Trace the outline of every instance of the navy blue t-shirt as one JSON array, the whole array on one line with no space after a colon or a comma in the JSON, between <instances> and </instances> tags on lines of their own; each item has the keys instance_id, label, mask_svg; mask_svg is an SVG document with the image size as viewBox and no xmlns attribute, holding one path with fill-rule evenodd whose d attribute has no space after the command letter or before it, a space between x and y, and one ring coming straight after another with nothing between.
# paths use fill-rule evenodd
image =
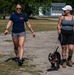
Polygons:
<instances>
[{"instance_id":1,"label":"navy blue t-shirt","mask_svg":"<svg viewBox=\"0 0 74 75\"><path fill-rule=\"evenodd\" d=\"M26 16L24 13L19 14L15 13L13 13L10 17L9 21L10 19L13 23L12 28L12 32L14 33L18 33L26 31L25 30L24 22L27 22L28 20L27 14Z\"/></svg>"}]
</instances>

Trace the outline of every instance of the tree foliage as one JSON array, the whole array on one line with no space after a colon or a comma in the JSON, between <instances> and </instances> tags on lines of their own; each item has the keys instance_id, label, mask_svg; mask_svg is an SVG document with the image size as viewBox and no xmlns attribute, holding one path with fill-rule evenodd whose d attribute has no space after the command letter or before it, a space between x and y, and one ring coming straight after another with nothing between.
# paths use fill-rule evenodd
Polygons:
<instances>
[{"instance_id":1,"label":"tree foliage","mask_svg":"<svg viewBox=\"0 0 74 75\"><path fill-rule=\"evenodd\" d=\"M41 6L45 8L46 10L49 5L50 7L51 1L52 0L18 0L20 1L16 0L0 0L0 6L1 4L0 9L0 13L6 12L7 13L11 13L15 11L15 7L17 3L21 3L23 7L23 11L29 15L32 14L30 13L36 14L39 7Z\"/></svg>"},{"instance_id":2,"label":"tree foliage","mask_svg":"<svg viewBox=\"0 0 74 75\"><path fill-rule=\"evenodd\" d=\"M39 12L37 12L39 9L39 7L43 7L43 11L48 10L48 7L51 6L51 3L56 3L54 2L61 3L61 2L64 3L69 4L73 6L74 8L74 0L0 0L0 6L1 4L0 9L0 14L4 12L7 13L11 13L15 11L15 7L17 3L21 3L23 7L23 12L27 13L28 15L32 14L36 14Z\"/></svg>"},{"instance_id":3,"label":"tree foliage","mask_svg":"<svg viewBox=\"0 0 74 75\"><path fill-rule=\"evenodd\" d=\"M66 3L67 5L71 5L74 9L74 0L52 0L52 2L57 3L55 2L60 3Z\"/></svg>"}]
</instances>

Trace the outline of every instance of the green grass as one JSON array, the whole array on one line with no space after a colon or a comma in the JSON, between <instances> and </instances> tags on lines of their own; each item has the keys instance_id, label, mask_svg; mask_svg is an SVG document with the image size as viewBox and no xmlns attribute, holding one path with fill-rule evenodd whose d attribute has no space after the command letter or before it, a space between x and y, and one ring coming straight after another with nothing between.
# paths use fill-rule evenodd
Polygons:
<instances>
[{"instance_id":1,"label":"green grass","mask_svg":"<svg viewBox=\"0 0 74 75\"><path fill-rule=\"evenodd\" d=\"M25 59L23 66L20 67L18 66L18 63L11 60L9 60L10 61L4 62L4 61L0 61L0 75L19 75L19 74L22 75L22 73L28 73L32 75L41 75L41 73L43 73L43 71L40 70L35 70L36 66L35 64L32 63L30 63L30 61L32 62L32 60L29 60L29 59ZM0 60L1 58L5 57L7 60L8 58L6 58L6 56L10 56L11 57L11 55L0 54L1 56L0 56ZM13 55L12 55L13 56Z\"/></svg>"},{"instance_id":2,"label":"green grass","mask_svg":"<svg viewBox=\"0 0 74 75\"><path fill-rule=\"evenodd\" d=\"M57 22L48 20L30 20L30 22L35 32L36 30L36 32L43 31L49 31L56 30Z\"/></svg>"},{"instance_id":3,"label":"green grass","mask_svg":"<svg viewBox=\"0 0 74 75\"><path fill-rule=\"evenodd\" d=\"M34 19L36 20L32 19L34 20L31 19L29 20L31 24L33 29L34 29L35 32L44 31L49 31L56 30L57 22L58 21L46 20L38 20ZM5 29L6 23L7 25L8 20L0 20L0 33L3 33ZM29 31L27 27L25 26L27 31ZM11 28L8 30L11 31Z\"/></svg>"}]
</instances>

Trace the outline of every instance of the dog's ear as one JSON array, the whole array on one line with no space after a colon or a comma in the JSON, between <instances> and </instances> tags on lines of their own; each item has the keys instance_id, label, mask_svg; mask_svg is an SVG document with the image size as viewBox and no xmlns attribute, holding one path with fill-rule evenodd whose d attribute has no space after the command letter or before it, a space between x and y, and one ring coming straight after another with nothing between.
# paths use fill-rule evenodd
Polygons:
<instances>
[{"instance_id":1,"label":"dog's ear","mask_svg":"<svg viewBox=\"0 0 74 75\"><path fill-rule=\"evenodd\" d=\"M50 56L52 53L49 53Z\"/></svg>"},{"instance_id":2,"label":"dog's ear","mask_svg":"<svg viewBox=\"0 0 74 75\"><path fill-rule=\"evenodd\" d=\"M53 53L49 53L48 57L50 57L52 54Z\"/></svg>"}]
</instances>

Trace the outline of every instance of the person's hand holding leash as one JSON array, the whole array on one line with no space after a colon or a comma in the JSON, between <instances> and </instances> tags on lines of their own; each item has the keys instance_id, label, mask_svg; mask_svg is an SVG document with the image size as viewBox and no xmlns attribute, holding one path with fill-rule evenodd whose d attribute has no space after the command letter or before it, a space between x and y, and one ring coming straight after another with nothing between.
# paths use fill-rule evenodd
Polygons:
<instances>
[{"instance_id":1,"label":"person's hand holding leash","mask_svg":"<svg viewBox=\"0 0 74 75\"><path fill-rule=\"evenodd\" d=\"M58 34L62 33L61 32L61 29L58 29Z\"/></svg>"}]
</instances>

